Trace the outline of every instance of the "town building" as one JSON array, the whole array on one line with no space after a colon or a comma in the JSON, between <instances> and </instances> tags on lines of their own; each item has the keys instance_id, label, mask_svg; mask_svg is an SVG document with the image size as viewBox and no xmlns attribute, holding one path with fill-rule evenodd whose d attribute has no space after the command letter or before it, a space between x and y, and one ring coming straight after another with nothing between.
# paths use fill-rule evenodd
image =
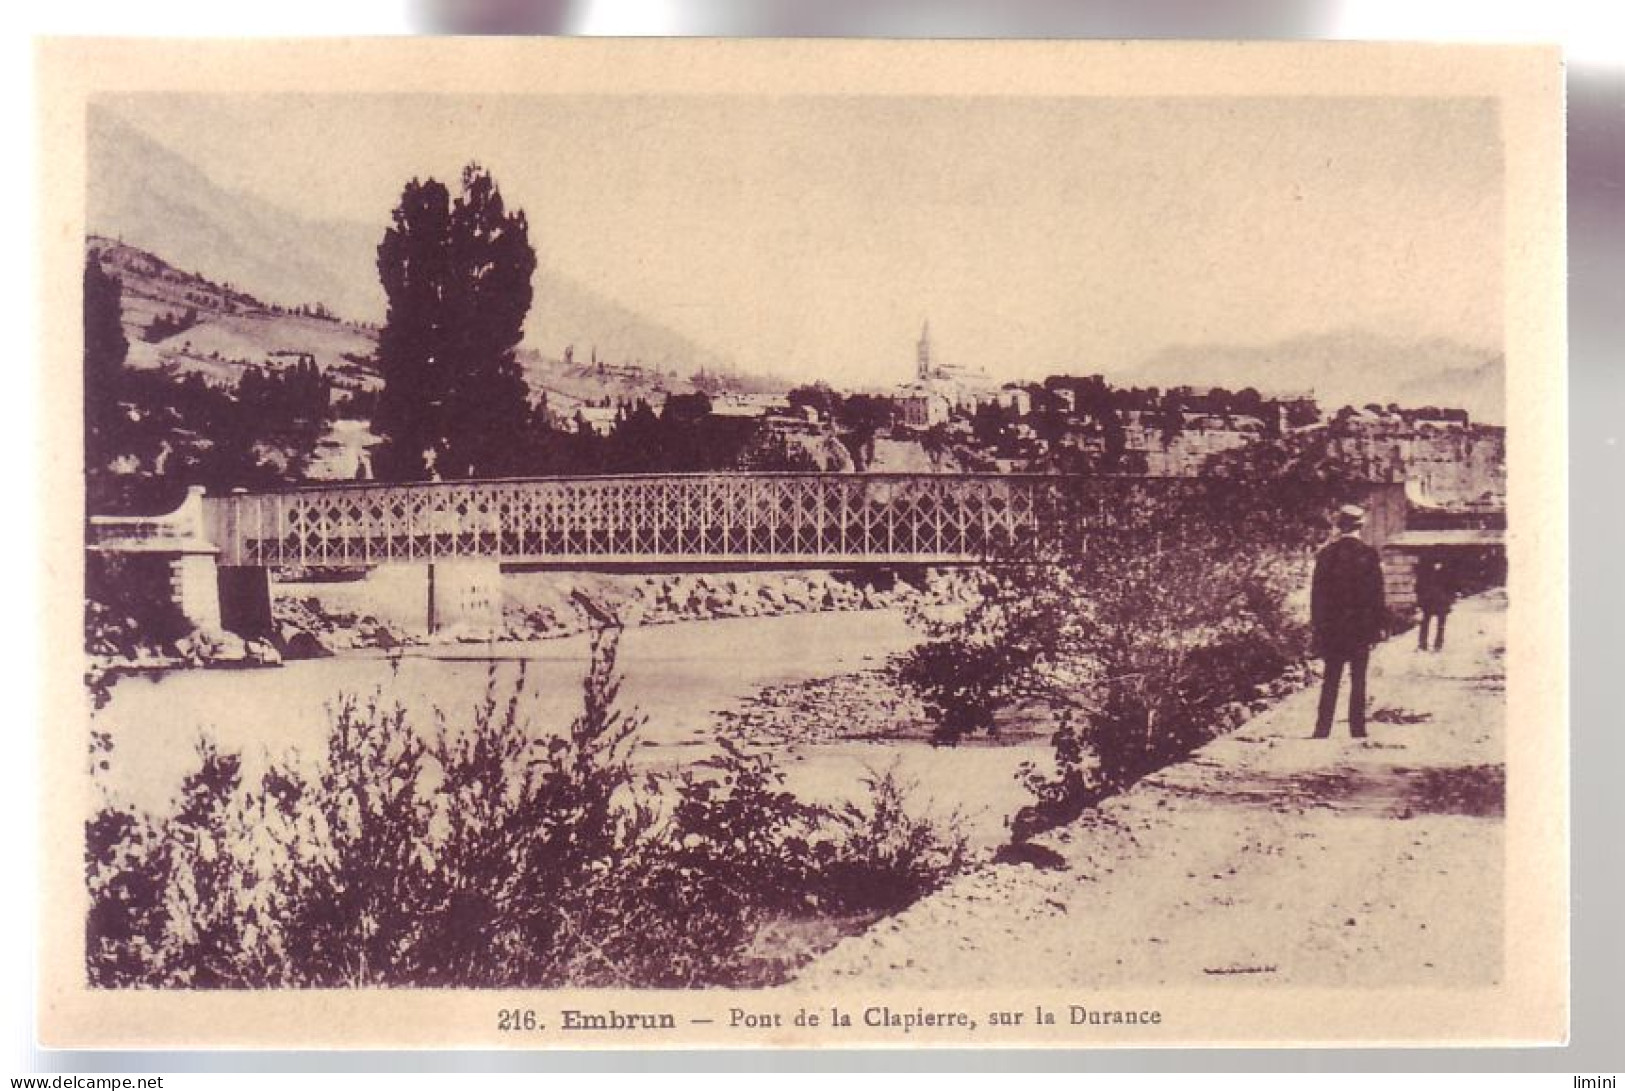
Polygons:
<instances>
[{"instance_id":1,"label":"town building","mask_svg":"<svg viewBox=\"0 0 1625 1091\"><path fill-rule=\"evenodd\" d=\"M913 381L899 388L894 397L898 404L901 423L906 427L923 429L946 423L956 411L971 412L980 404L990 401L1003 403L1018 401L1026 392L1007 393L983 371L965 366L941 362L934 353L928 319L916 344L915 375Z\"/></svg>"},{"instance_id":2,"label":"town building","mask_svg":"<svg viewBox=\"0 0 1625 1091\"><path fill-rule=\"evenodd\" d=\"M927 429L937 425L946 423L950 416L953 405L947 397L938 391L920 384L912 384L902 388L893 398L898 408L901 425L916 429Z\"/></svg>"}]
</instances>

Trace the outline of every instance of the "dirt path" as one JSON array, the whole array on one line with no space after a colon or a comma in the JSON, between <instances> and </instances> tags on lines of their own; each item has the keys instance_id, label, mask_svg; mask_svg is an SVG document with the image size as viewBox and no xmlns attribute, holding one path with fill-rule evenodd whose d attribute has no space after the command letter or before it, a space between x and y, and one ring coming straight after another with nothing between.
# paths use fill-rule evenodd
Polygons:
<instances>
[{"instance_id":1,"label":"dirt path","mask_svg":"<svg viewBox=\"0 0 1625 1091\"><path fill-rule=\"evenodd\" d=\"M1373 658L1371 739L1351 741L1341 714L1331 740L1309 740L1318 690L1301 691L1181 764L1163 771L1079 822L1038 840L1065 858L1065 869L1039 871L1029 865L985 867L866 933L845 940L807 968L797 985L838 985L856 978L868 986L895 988L1038 985L1183 985L1229 979L1302 985L1468 985L1494 982L1501 969L1503 849L1504 595L1493 593L1460 603L1450 619L1446 650L1420 654L1410 632L1379 648Z\"/></svg>"}]
</instances>

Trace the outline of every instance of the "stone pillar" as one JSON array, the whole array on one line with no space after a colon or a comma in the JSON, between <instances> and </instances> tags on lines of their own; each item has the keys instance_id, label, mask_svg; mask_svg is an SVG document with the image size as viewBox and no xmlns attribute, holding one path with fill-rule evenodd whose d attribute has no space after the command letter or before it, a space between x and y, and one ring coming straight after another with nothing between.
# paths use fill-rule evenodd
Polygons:
<instances>
[{"instance_id":1,"label":"stone pillar","mask_svg":"<svg viewBox=\"0 0 1625 1091\"><path fill-rule=\"evenodd\" d=\"M206 551L191 551L179 554L170 561L170 587L173 600L186 622L194 628L210 632L220 632L222 627L219 587L215 552L211 549Z\"/></svg>"},{"instance_id":2,"label":"stone pillar","mask_svg":"<svg viewBox=\"0 0 1625 1091\"><path fill-rule=\"evenodd\" d=\"M429 631L427 614L429 565L425 563L388 562L369 572L362 586L363 600L352 607L357 613L374 615L387 625L412 633L425 634Z\"/></svg>"},{"instance_id":3,"label":"stone pillar","mask_svg":"<svg viewBox=\"0 0 1625 1091\"><path fill-rule=\"evenodd\" d=\"M266 568L223 565L218 568L218 590L221 624L226 630L246 639L266 639L274 636L269 585L269 572Z\"/></svg>"},{"instance_id":4,"label":"stone pillar","mask_svg":"<svg viewBox=\"0 0 1625 1091\"><path fill-rule=\"evenodd\" d=\"M500 564L494 560L459 559L436 562L429 566L429 610L432 632L455 626L471 631L486 632L500 629L502 620L501 575Z\"/></svg>"},{"instance_id":5,"label":"stone pillar","mask_svg":"<svg viewBox=\"0 0 1625 1091\"><path fill-rule=\"evenodd\" d=\"M1418 557L1414 551L1399 547L1390 546L1381 550L1381 558L1386 606L1389 610L1407 613L1413 610L1416 604L1415 579Z\"/></svg>"},{"instance_id":6,"label":"stone pillar","mask_svg":"<svg viewBox=\"0 0 1625 1091\"><path fill-rule=\"evenodd\" d=\"M1408 503L1404 482L1373 485L1363 502L1368 512L1366 524L1360 535L1363 540L1381 551L1387 541L1407 529L1408 519Z\"/></svg>"},{"instance_id":7,"label":"stone pillar","mask_svg":"<svg viewBox=\"0 0 1625 1091\"><path fill-rule=\"evenodd\" d=\"M384 621L410 631L427 634L454 627L482 633L500 629L502 621L501 563L482 559L455 559L439 561L383 564L370 573L365 584L367 602L362 612L373 613Z\"/></svg>"}]
</instances>

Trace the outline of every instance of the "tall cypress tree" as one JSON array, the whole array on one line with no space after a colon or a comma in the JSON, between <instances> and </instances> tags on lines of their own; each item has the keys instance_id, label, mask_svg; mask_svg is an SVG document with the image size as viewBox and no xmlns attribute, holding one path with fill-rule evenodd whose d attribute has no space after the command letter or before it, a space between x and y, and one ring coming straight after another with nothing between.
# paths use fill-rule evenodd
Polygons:
<instances>
[{"instance_id":1,"label":"tall cypress tree","mask_svg":"<svg viewBox=\"0 0 1625 1091\"><path fill-rule=\"evenodd\" d=\"M100 470L109 456L110 431L116 419L122 371L128 353L128 341L122 326L121 279L103 270L98 254L92 253L87 256L83 279L84 391L86 466Z\"/></svg>"},{"instance_id":2,"label":"tall cypress tree","mask_svg":"<svg viewBox=\"0 0 1625 1091\"><path fill-rule=\"evenodd\" d=\"M531 280L536 264L523 211L507 211L491 174L471 163L463 172L461 195L453 201L446 187L432 179L407 184L377 253L380 276L389 304L378 356L384 380L374 427L389 443L387 475L402 479L485 476L511 471L529 421L528 391L515 355L533 296Z\"/></svg>"}]
</instances>

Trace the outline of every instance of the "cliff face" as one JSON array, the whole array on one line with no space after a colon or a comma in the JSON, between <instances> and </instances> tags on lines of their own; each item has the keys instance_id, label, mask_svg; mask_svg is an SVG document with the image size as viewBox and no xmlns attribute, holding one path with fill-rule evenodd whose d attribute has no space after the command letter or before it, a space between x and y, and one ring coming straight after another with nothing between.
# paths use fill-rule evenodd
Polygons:
<instances>
[{"instance_id":1,"label":"cliff face","mask_svg":"<svg viewBox=\"0 0 1625 1091\"><path fill-rule=\"evenodd\" d=\"M1333 438L1332 451L1363 469L1366 474L1376 480L1413 482L1418 499L1445 506L1487 502L1505 504L1506 495L1505 429L1485 426L1476 426L1449 430L1357 433Z\"/></svg>"},{"instance_id":2,"label":"cliff face","mask_svg":"<svg viewBox=\"0 0 1625 1091\"><path fill-rule=\"evenodd\" d=\"M1447 507L1479 503L1504 504L1506 495L1505 429L1497 426L1372 421L1337 425L1329 438L1329 453L1354 468L1360 475L1377 482L1409 482L1415 500ZM1198 476L1211 456L1261 440L1259 430L1233 426L1188 428L1165 443L1156 428L1133 427L1128 430L1128 452L1145 458L1144 472L1151 476Z\"/></svg>"}]
</instances>

